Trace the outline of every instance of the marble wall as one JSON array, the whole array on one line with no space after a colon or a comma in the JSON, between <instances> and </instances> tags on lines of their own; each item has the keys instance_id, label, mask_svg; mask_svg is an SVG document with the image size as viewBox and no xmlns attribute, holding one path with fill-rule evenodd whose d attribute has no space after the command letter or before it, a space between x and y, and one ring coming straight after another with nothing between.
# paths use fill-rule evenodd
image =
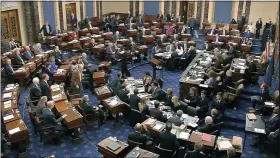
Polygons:
<instances>
[{"instance_id":1,"label":"marble wall","mask_svg":"<svg viewBox=\"0 0 280 158\"><path fill-rule=\"evenodd\" d=\"M197 8L196 17L197 21L199 21L200 23L201 19L202 7L202 1L198 1L197 4Z\"/></svg>"},{"instance_id":2,"label":"marble wall","mask_svg":"<svg viewBox=\"0 0 280 158\"><path fill-rule=\"evenodd\" d=\"M58 2L59 6L59 19L63 19L63 15L62 2L60 1ZM60 30L63 31L64 29L64 25L63 20L60 20Z\"/></svg>"},{"instance_id":3,"label":"marble wall","mask_svg":"<svg viewBox=\"0 0 280 158\"><path fill-rule=\"evenodd\" d=\"M163 14L165 15L169 13L170 11L170 1L165 1L164 4L164 13Z\"/></svg>"},{"instance_id":4,"label":"marble wall","mask_svg":"<svg viewBox=\"0 0 280 158\"><path fill-rule=\"evenodd\" d=\"M249 17L251 6L251 1L250 0L248 1L249 0L246 1L246 5L245 8L246 6L245 10L245 14L246 22L249 23L250 21L249 22Z\"/></svg>"},{"instance_id":5,"label":"marble wall","mask_svg":"<svg viewBox=\"0 0 280 158\"><path fill-rule=\"evenodd\" d=\"M237 20L240 21L241 21L243 12L243 4L244 2L243 1L239 1L238 10Z\"/></svg>"},{"instance_id":6,"label":"marble wall","mask_svg":"<svg viewBox=\"0 0 280 158\"><path fill-rule=\"evenodd\" d=\"M209 2L207 1L205 1L204 10L204 15L202 16L204 16L203 20L204 22L209 21L208 18L209 6Z\"/></svg>"},{"instance_id":7,"label":"marble wall","mask_svg":"<svg viewBox=\"0 0 280 158\"><path fill-rule=\"evenodd\" d=\"M38 23L39 19L38 2L36 1L28 1L23 3L24 9L25 22L27 35L27 39L28 43L33 43L38 41L38 35L40 28L40 24Z\"/></svg>"}]
</instances>

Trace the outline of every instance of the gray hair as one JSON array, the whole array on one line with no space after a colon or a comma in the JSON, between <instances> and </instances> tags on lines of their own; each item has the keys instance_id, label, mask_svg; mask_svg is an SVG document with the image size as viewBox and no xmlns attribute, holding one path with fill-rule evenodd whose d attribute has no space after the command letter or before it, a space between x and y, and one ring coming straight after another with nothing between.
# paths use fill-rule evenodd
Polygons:
<instances>
[{"instance_id":1,"label":"gray hair","mask_svg":"<svg viewBox=\"0 0 280 158\"><path fill-rule=\"evenodd\" d=\"M89 100L89 96L88 95L84 95L83 98L84 101L88 101Z\"/></svg>"},{"instance_id":2,"label":"gray hair","mask_svg":"<svg viewBox=\"0 0 280 158\"><path fill-rule=\"evenodd\" d=\"M53 108L54 104L54 102L52 101L48 101L47 104L48 109L49 108Z\"/></svg>"},{"instance_id":3,"label":"gray hair","mask_svg":"<svg viewBox=\"0 0 280 158\"><path fill-rule=\"evenodd\" d=\"M180 117L182 116L183 112L182 110L178 110L177 112L177 116Z\"/></svg>"},{"instance_id":4,"label":"gray hair","mask_svg":"<svg viewBox=\"0 0 280 158\"><path fill-rule=\"evenodd\" d=\"M40 78L36 77L34 78L33 78L32 82L37 85L39 84L39 79Z\"/></svg>"},{"instance_id":5,"label":"gray hair","mask_svg":"<svg viewBox=\"0 0 280 158\"><path fill-rule=\"evenodd\" d=\"M205 124L212 124L213 122L213 121L212 117L208 116L206 116L205 120Z\"/></svg>"}]
</instances>

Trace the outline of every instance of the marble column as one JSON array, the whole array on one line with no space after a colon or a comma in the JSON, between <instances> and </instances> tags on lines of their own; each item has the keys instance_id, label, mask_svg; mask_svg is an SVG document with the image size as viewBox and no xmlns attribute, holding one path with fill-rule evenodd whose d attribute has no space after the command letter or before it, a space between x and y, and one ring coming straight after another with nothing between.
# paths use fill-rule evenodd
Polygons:
<instances>
[{"instance_id":1,"label":"marble column","mask_svg":"<svg viewBox=\"0 0 280 158\"><path fill-rule=\"evenodd\" d=\"M60 1L58 1L59 8L59 12L60 26L60 30L63 31L64 29L63 16L62 2Z\"/></svg>"},{"instance_id":2,"label":"marble column","mask_svg":"<svg viewBox=\"0 0 280 158\"><path fill-rule=\"evenodd\" d=\"M36 1L27 1L23 3L24 7L23 5L24 11L25 21L27 36L27 43L33 43L38 42L38 35L40 28L39 19L38 2Z\"/></svg>"},{"instance_id":3,"label":"marble column","mask_svg":"<svg viewBox=\"0 0 280 158\"><path fill-rule=\"evenodd\" d=\"M249 18L251 5L251 1L250 0L248 1L249 0L246 1L245 12L245 18L247 23L249 24Z\"/></svg>"},{"instance_id":4,"label":"marble column","mask_svg":"<svg viewBox=\"0 0 280 158\"><path fill-rule=\"evenodd\" d=\"M170 1L164 1L164 13L162 14L167 15L169 13L170 9Z\"/></svg>"},{"instance_id":5,"label":"marble column","mask_svg":"<svg viewBox=\"0 0 280 158\"><path fill-rule=\"evenodd\" d=\"M176 14L176 6L177 8L176 3L177 5L176 1L172 1L172 5L171 14L177 15Z\"/></svg>"},{"instance_id":6,"label":"marble column","mask_svg":"<svg viewBox=\"0 0 280 158\"><path fill-rule=\"evenodd\" d=\"M139 1L136 1L135 4L135 13L136 17L138 17L140 13L139 14L139 10L140 4L139 6Z\"/></svg>"},{"instance_id":7,"label":"marble column","mask_svg":"<svg viewBox=\"0 0 280 158\"><path fill-rule=\"evenodd\" d=\"M100 17L100 11L99 13L100 7L99 9L100 4L99 6L99 1L97 1L96 4L97 13L97 17Z\"/></svg>"},{"instance_id":8,"label":"marble column","mask_svg":"<svg viewBox=\"0 0 280 158\"><path fill-rule=\"evenodd\" d=\"M134 9L133 11L134 5L133 3L135 3L131 0L129 2L129 10L131 15L133 16L134 14Z\"/></svg>"},{"instance_id":9,"label":"marble column","mask_svg":"<svg viewBox=\"0 0 280 158\"><path fill-rule=\"evenodd\" d=\"M80 16L82 21L85 17L83 17L83 9L84 5L83 7L83 1L80 1Z\"/></svg>"},{"instance_id":10,"label":"marble column","mask_svg":"<svg viewBox=\"0 0 280 158\"><path fill-rule=\"evenodd\" d=\"M204 22L209 21L208 19L209 5L209 1L205 1L204 10L204 17L203 15L204 19L203 17L204 21L203 19Z\"/></svg>"},{"instance_id":11,"label":"marble column","mask_svg":"<svg viewBox=\"0 0 280 158\"><path fill-rule=\"evenodd\" d=\"M199 20L199 24L201 20L202 6L202 1L198 1L197 3L197 7L196 18L198 22Z\"/></svg>"},{"instance_id":12,"label":"marble column","mask_svg":"<svg viewBox=\"0 0 280 158\"><path fill-rule=\"evenodd\" d=\"M102 10L102 1L99 1L100 5L99 4L100 10L100 17L104 16L103 15Z\"/></svg>"},{"instance_id":13,"label":"marble column","mask_svg":"<svg viewBox=\"0 0 280 158\"><path fill-rule=\"evenodd\" d=\"M244 2L243 1L239 1L238 10L237 21L241 21L242 17L243 8L243 4Z\"/></svg>"}]
</instances>

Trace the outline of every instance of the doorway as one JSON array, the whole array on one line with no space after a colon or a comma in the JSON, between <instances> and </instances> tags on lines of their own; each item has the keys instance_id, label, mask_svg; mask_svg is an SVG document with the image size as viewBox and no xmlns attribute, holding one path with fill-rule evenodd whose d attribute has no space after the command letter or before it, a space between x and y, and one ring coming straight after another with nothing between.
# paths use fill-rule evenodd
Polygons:
<instances>
[{"instance_id":1,"label":"doorway","mask_svg":"<svg viewBox=\"0 0 280 158\"><path fill-rule=\"evenodd\" d=\"M186 15L180 15L182 16L186 16L187 18L187 23L188 21L194 14L195 6L195 2L181 1L180 4L180 13L182 13L184 9L185 6L187 10L186 13Z\"/></svg>"},{"instance_id":2,"label":"doorway","mask_svg":"<svg viewBox=\"0 0 280 158\"><path fill-rule=\"evenodd\" d=\"M67 30L72 30L71 18L71 14L74 13L75 16L77 16L76 11L76 3L70 3L65 5L66 13Z\"/></svg>"},{"instance_id":3,"label":"doorway","mask_svg":"<svg viewBox=\"0 0 280 158\"><path fill-rule=\"evenodd\" d=\"M18 10L16 9L12 10L4 11L1 12L1 30L2 40L4 43L8 43L9 42L11 38L15 38L17 40L21 41L20 29L18 15Z\"/></svg>"}]
</instances>

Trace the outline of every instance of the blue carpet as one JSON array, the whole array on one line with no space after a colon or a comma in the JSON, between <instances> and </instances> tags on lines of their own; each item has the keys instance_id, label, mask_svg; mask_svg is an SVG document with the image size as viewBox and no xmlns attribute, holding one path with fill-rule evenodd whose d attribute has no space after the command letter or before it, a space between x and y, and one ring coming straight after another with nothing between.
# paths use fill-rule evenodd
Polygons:
<instances>
[{"instance_id":1,"label":"blue carpet","mask_svg":"<svg viewBox=\"0 0 280 158\"><path fill-rule=\"evenodd\" d=\"M39 136L34 134L31 122L28 114L26 109L24 109L24 102L29 90L27 89L21 91L19 103L21 104L20 109L21 114L25 113L24 121L27 126L29 130L30 141L30 145L28 146L27 150L32 157L45 157L53 154L58 157L99 157L103 156L97 151L97 143L106 138L110 136L116 137L123 141L127 141L127 135L134 130L126 124L120 128L115 128L112 126L113 122L109 121L99 129L94 125L90 126L86 135L83 131L81 135L84 141L80 144L74 146L71 142L71 138L67 137L64 137L61 145L43 145L39 140ZM259 90L258 85L245 85L245 89L237 104L237 110L227 109L225 112L225 125L221 131L221 136L228 138L232 138L232 136L239 136L244 138L245 114L248 110L251 105L249 97L251 96L260 94ZM271 153L265 152L261 153L258 148L251 147L249 144L253 139L253 135L248 134L245 142L245 148L242 155L242 158L247 158L251 157L258 158L267 157L272 158L277 157ZM163 89L172 88L175 96L179 94L179 80L181 72L176 72L164 71L163 76L164 82ZM152 68L150 64L145 64L130 70L133 77L138 78L142 78L145 71L149 71L152 75ZM99 102L90 90L86 89L84 92L90 97L90 103L93 105L98 105ZM5 155L9 157L16 157L16 151L11 150L6 147ZM118 65L115 65L110 75L110 79L114 78L119 70L118 69ZM202 42L198 42L197 47L201 48L204 40L204 36L200 36L199 40L202 40ZM97 70L97 63L93 65ZM157 76L159 76L161 72L157 71ZM65 58L70 57L66 53ZM259 46L259 41L255 41Z\"/></svg>"}]
</instances>

